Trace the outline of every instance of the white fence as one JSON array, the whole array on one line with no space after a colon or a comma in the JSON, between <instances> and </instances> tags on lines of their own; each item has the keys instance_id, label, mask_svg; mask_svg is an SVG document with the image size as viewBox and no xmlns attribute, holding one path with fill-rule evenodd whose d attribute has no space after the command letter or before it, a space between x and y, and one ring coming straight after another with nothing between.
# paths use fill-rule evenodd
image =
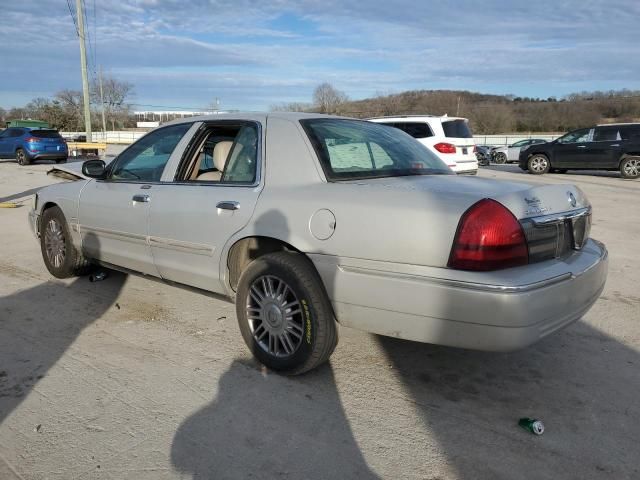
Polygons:
<instances>
[{"instance_id":1,"label":"white fence","mask_svg":"<svg viewBox=\"0 0 640 480\"><path fill-rule=\"evenodd\" d=\"M143 131L108 131L104 132L92 132L92 140L95 142L101 142L121 144L128 144L132 143L148 132ZM85 132L60 132L61 135L66 138L72 138L81 135L85 135Z\"/></svg>"},{"instance_id":2,"label":"white fence","mask_svg":"<svg viewBox=\"0 0 640 480\"><path fill-rule=\"evenodd\" d=\"M557 134L529 134L525 135L521 134L509 134L487 135L474 135L475 144L479 145L500 146L510 145L518 141L532 138L545 140L547 141L551 141L563 135L561 132Z\"/></svg>"},{"instance_id":3,"label":"white fence","mask_svg":"<svg viewBox=\"0 0 640 480\"><path fill-rule=\"evenodd\" d=\"M481 145L500 146L509 145L521 140L535 138L550 141L555 139L563 134L508 134L486 135L474 135L475 144ZM109 131L105 132L92 132L93 141L120 144L130 144L142 136L147 132L141 131ZM84 132L61 132L61 136L71 138L80 135L84 135Z\"/></svg>"}]
</instances>

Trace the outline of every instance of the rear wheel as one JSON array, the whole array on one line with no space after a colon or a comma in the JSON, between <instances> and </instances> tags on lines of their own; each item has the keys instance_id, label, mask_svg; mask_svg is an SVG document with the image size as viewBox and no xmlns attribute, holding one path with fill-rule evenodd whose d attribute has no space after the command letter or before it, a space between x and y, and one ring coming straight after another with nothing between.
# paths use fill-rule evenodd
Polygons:
<instances>
[{"instance_id":1,"label":"rear wheel","mask_svg":"<svg viewBox=\"0 0 640 480\"><path fill-rule=\"evenodd\" d=\"M538 175L547 173L550 168L550 164L548 159L545 155L537 154L530 157L527 164L527 168L530 173Z\"/></svg>"},{"instance_id":2,"label":"rear wheel","mask_svg":"<svg viewBox=\"0 0 640 480\"><path fill-rule=\"evenodd\" d=\"M628 157L623 160L620 166L620 171L623 178L634 179L640 177L640 157L634 156L636 157Z\"/></svg>"},{"instance_id":3,"label":"rear wheel","mask_svg":"<svg viewBox=\"0 0 640 480\"><path fill-rule=\"evenodd\" d=\"M51 274L58 278L66 278L81 275L87 272L90 266L89 261L77 250L73 244L69 228L63 213L59 207L56 206L46 209L42 215L40 232L41 250L45 265Z\"/></svg>"},{"instance_id":4,"label":"rear wheel","mask_svg":"<svg viewBox=\"0 0 640 480\"><path fill-rule=\"evenodd\" d=\"M31 163L25 151L21 148L18 148L15 153L18 164L23 166Z\"/></svg>"},{"instance_id":5,"label":"rear wheel","mask_svg":"<svg viewBox=\"0 0 640 480\"><path fill-rule=\"evenodd\" d=\"M240 329L246 344L258 360L271 369L292 375L301 374L318 366L328 360L337 343L337 328L332 309L319 276L308 259L300 254L287 252L278 252L259 257L248 266L240 277L236 299L236 310Z\"/></svg>"},{"instance_id":6,"label":"rear wheel","mask_svg":"<svg viewBox=\"0 0 640 480\"><path fill-rule=\"evenodd\" d=\"M497 154L496 152L494 159L494 163L499 164L505 164L507 161L507 156L506 154L502 152L498 152Z\"/></svg>"}]
</instances>

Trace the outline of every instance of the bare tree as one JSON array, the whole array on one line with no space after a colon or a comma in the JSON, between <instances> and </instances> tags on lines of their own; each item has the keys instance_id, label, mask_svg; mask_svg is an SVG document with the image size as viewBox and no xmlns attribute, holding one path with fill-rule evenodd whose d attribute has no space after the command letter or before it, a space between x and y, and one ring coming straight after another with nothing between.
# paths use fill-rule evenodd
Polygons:
<instances>
[{"instance_id":1,"label":"bare tree","mask_svg":"<svg viewBox=\"0 0 640 480\"><path fill-rule=\"evenodd\" d=\"M313 110L313 105L309 103L297 102L292 102L288 103L274 104L270 106L270 111L279 112L307 112Z\"/></svg>"},{"instance_id":2,"label":"bare tree","mask_svg":"<svg viewBox=\"0 0 640 480\"><path fill-rule=\"evenodd\" d=\"M133 94L133 85L129 82L117 80L116 78L109 76L104 76L102 81L105 115L107 122L111 123L111 127L115 130L116 123L123 124L129 115L129 106L127 102L128 98ZM91 87L91 98L93 103L101 110L101 98L99 85L98 81L93 81Z\"/></svg>"},{"instance_id":3,"label":"bare tree","mask_svg":"<svg viewBox=\"0 0 640 480\"><path fill-rule=\"evenodd\" d=\"M334 114L339 113L341 106L349 100L347 95L343 92L337 89L327 82L324 82L316 87L313 94L313 100L315 107L319 113Z\"/></svg>"}]
</instances>

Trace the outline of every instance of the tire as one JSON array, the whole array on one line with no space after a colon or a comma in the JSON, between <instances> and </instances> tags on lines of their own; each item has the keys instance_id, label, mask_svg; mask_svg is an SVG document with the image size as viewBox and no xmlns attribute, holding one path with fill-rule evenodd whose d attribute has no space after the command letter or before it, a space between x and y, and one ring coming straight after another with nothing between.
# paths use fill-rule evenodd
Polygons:
<instances>
[{"instance_id":1,"label":"tire","mask_svg":"<svg viewBox=\"0 0 640 480\"><path fill-rule=\"evenodd\" d=\"M549 172L550 168L550 164L548 158L544 155L540 154L536 154L531 156L528 160L527 164L527 168L529 172L536 175L540 175Z\"/></svg>"},{"instance_id":2,"label":"tire","mask_svg":"<svg viewBox=\"0 0 640 480\"><path fill-rule=\"evenodd\" d=\"M495 154L494 159L494 163L499 164L503 164L507 163L507 156L506 154L502 152L499 152Z\"/></svg>"},{"instance_id":3,"label":"tire","mask_svg":"<svg viewBox=\"0 0 640 480\"><path fill-rule=\"evenodd\" d=\"M32 162L31 161L26 154L26 153L23 148L18 148L20 149L17 149L15 154L18 164L22 166L28 165Z\"/></svg>"},{"instance_id":4,"label":"tire","mask_svg":"<svg viewBox=\"0 0 640 480\"><path fill-rule=\"evenodd\" d=\"M41 222L40 235L41 251L45 265L50 273L57 278L67 278L82 275L89 272L90 263L74 246L71 238L70 231L63 213L59 207L56 206L46 209L42 215Z\"/></svg>"},{"instance_id":5,"label":"tire","mask_svg":"<svg viewBox=\"0 0 640 480\"><path fill-rule=\"evenodd\" d=\"M300 253L278 252L262 256L250 263L240 277L236 298L236 309L240 330L245 342L255 357L268 368L290 375L297 375L315 368L328 360L337 344L337 328L332 309L321 280L310 261Z\"/></svg>"},{"instance_id":6,"label":"tire","mask_svg":"<svg viewBox=\"0 0 640 480\"><path fill-rule=\"evenodd\" d=\"M621 162L620 167L620 172L622 177L628 179L634 179L640 177L640 157L636 156L631 156L626 158Z\"/></svg>"}]
</instances>

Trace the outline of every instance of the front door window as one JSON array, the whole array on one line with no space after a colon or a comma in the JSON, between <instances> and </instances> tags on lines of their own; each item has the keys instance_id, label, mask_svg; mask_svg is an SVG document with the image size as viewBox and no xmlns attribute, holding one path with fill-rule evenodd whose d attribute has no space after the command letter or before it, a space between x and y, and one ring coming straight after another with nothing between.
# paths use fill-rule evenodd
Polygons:
<instances>
[{"instance_id":1,"label":"front door window","mask_svg":"<svg viewBox=\"0 0 640 480\"><path fill-rule=\"evenodd\" d=\"M135 143L118 157L110 174L110 180L119 181L148 182L158 182L171 155L178 143L191 126L190 122L170 126L153 131Z\"/></svg>"}]
</instances>

